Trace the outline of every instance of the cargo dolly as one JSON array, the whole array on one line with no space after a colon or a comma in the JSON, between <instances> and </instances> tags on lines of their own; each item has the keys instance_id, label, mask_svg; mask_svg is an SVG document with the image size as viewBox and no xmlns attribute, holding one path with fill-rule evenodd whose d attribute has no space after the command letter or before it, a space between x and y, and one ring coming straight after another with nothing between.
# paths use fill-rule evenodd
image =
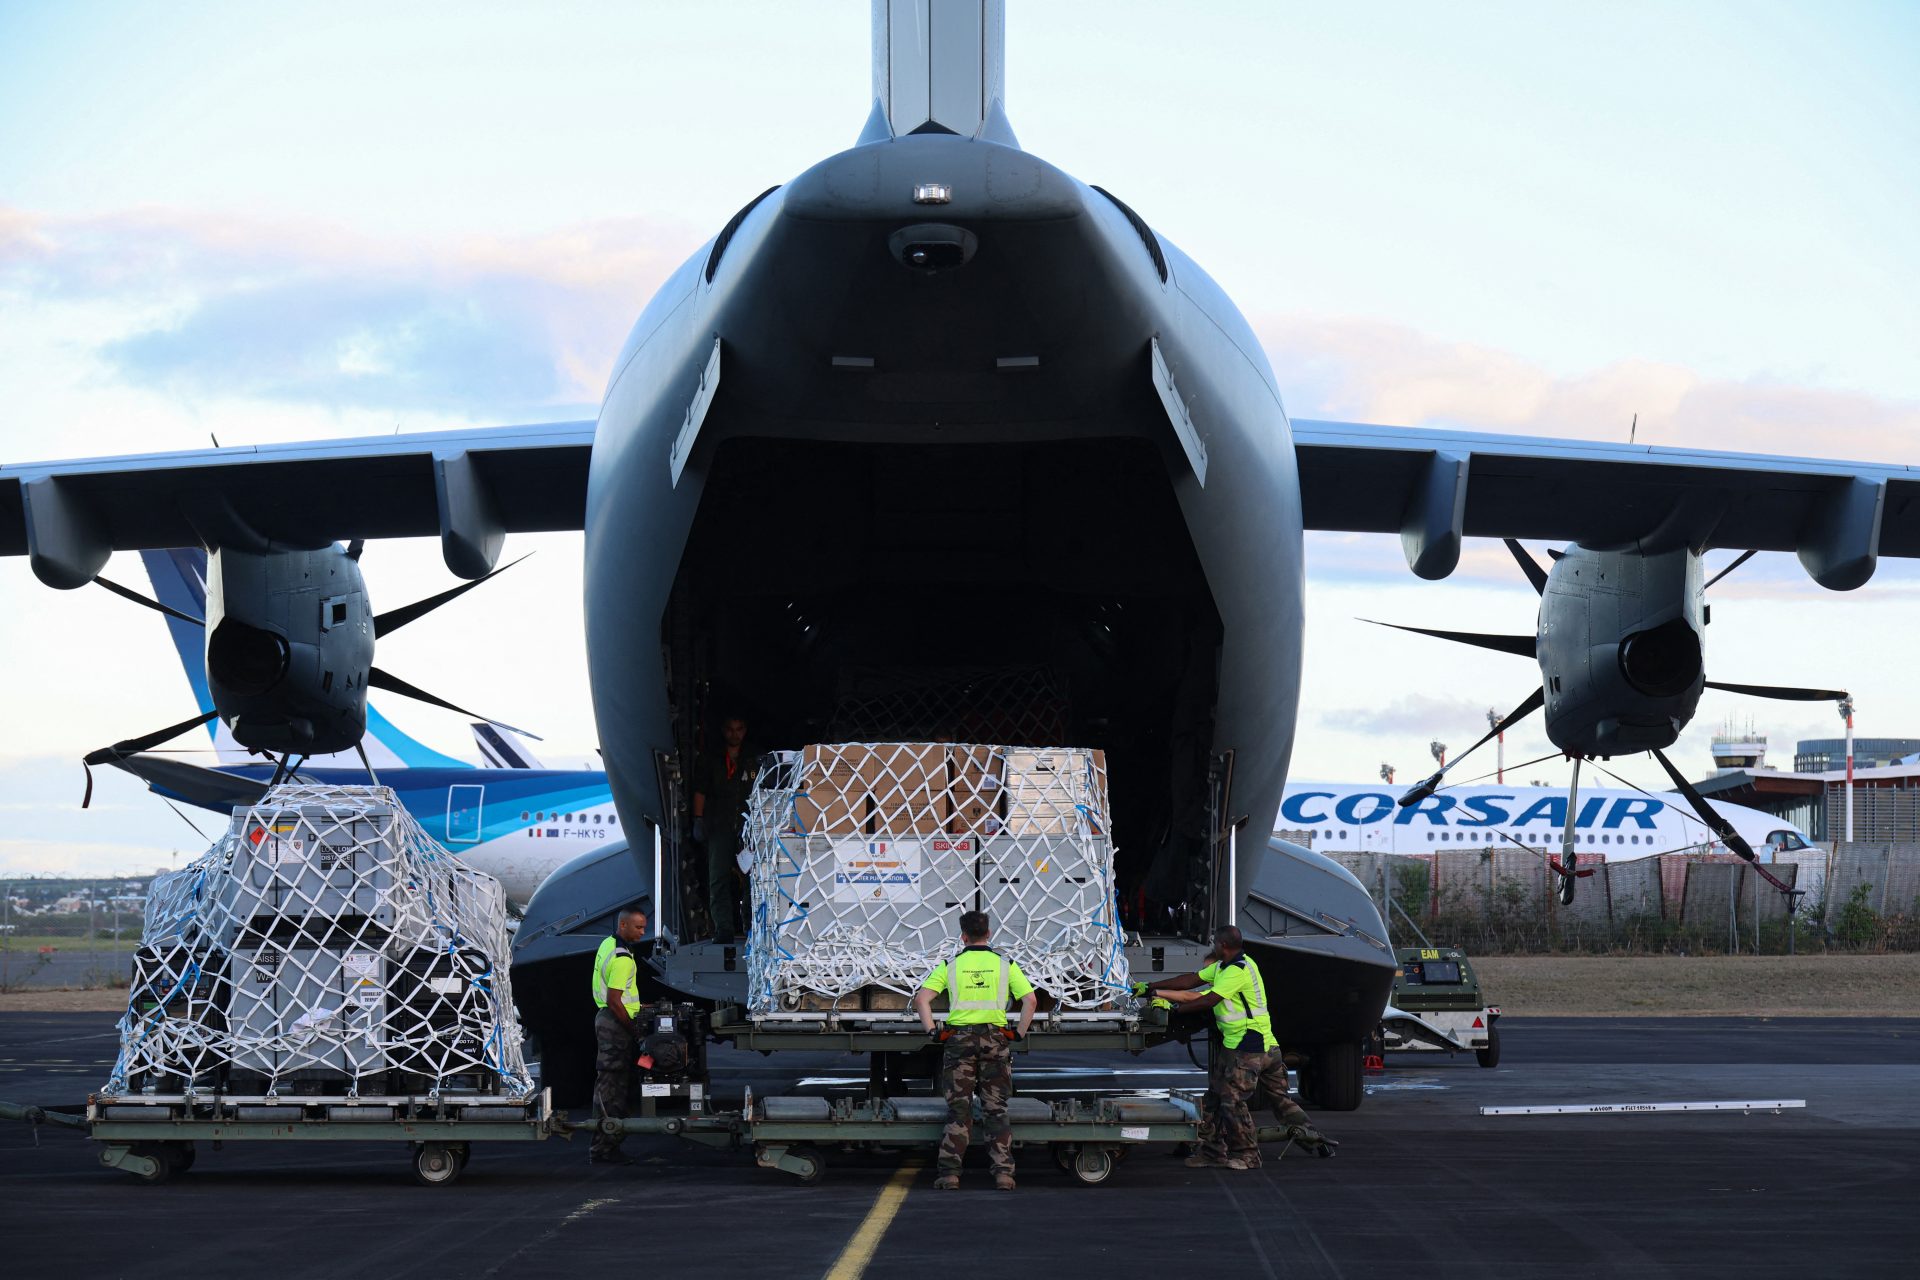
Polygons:
<instances>
[{"instance_id":1,"label":"cargo dolly","mask_svg":"<svg viewBox=\"0 0 1920 1280\"><path fill-rule=\"evenodd\" d=\"M380 1141L408 1143L415 1178L424 1185L439 1186L455 1182L468 1161L472 1142L537 1141L552 1136L570 1136L573 1126L552 1108L544 1091L525 1102L498 1097L455 1098L424 1095L407 1097L147 1095L119 1098L94 1095L83 1115L0 1103L0 1117L82 1130L101 1144L100 1162L152 1185L192 1168L199 1142L272 1141Z\"/></svg>"},{"instance_id":2,"label":"cargo dolly","mask_svg":"<svg viewBox=\"0 0 1920 1280\"><path fill-rule=\"evenodd\" d=\"M703 1115L602 1118L599 1125L608 1134L666 1134L718 1149L750 1148L757 1166L789 1173L807 1185L825 1177L827 1150L853 1151L910 1148L931 1151L939 1141L949 1113L944 1099L928 1097L825 1098L810 1096L775 1096L756 1100L749 1091L740 1112L715 1112ZM1101 1097L1055 1100L1018 1096L1009 1100L1009 1116L1015 1147L1045 1145L1057 1166L1088 1186L1105 1183L1133 1149L1150 1144L1190 1144L1200 1142L1200 1094L1178 1090L1156 1097ZM1288 1129L1270 1126L1259 1129L1259 1141L1296 1143L1322 1157L1332 1157L1336 1143L1319 1137L1303 1138Z\"/></svg>"}]
</instances>

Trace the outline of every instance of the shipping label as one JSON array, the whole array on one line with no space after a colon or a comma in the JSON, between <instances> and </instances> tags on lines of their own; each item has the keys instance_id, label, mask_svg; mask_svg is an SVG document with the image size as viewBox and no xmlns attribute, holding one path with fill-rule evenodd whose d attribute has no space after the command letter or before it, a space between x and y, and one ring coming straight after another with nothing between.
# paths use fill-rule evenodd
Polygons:
<instances>
[{"instance_id":1,"label":"shipping label","mask_svg":"<svg viewBox=\"0 0 1920 1280\"><path fill-rule=\"evenodd\" d=\"M383 997L379 973L379 957L377 953L347 952L343 959L343 976L349 1004L370 1007L378 1005Z\"/></svg>"},{"instance_id":2,"label":"shipping label","mask_svg":"<svg viewBox=\"0 0 1920 1280\"><path fill-rule=\"evenodd\" d=\"M846 903L865 902L920 902L921 896L922 854L921 842L913 840L868 840L861 836L837 840L834 847L835 867L834 901Z\"/></svg>"}]
</instances>

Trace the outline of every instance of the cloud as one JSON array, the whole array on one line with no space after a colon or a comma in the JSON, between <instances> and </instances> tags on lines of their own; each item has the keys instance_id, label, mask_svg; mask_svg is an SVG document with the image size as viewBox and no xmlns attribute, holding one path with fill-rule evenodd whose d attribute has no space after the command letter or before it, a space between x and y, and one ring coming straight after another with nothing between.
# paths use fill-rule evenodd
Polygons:
<instances>
[{"instance_id":1,"label":"cloud","mask_svg":"<svg viewBox=\"0 0 1920 1280\"><path fill-rule=\"evenodd\" d=\"M209 813L190 810L203 835L190 828L136 780L114 769L95 769L95 791L90 809L79 809L83 779L76 759L50 755L0 756L0 830L0 876L126 875L151 873L156 867L179 865L205 851L224 821Z\"/></svg>"},{"instance_id":2,"label":"cloud","mask_svg":"<svg viewBox=\"0 0 1920 1280\"><path fill-rule=\"evenodd\" d=\"M121 319L95 353L114 380L183 397L238 397L340 408L464 411L498 419L546 407L596 405L621 342L641 307L700 238L684 229L640 219L599 220L543 236L424 242L369 237L329 224L141 210L95 217L53 218L0 208L0 289L36 302L111 306Z\"/></svg>"},{"instance_id":3,"label":"cloud","mask_svg":"<svg viewBox=\"0 0 1920 1280\"><path fill-rule=\"evenodd\" d=\"M1852 391L1791 385L1758 379L1740 382L1716 381L1679 365L1629 359L1579 374L1558 375L1516 353L1439 339L1399 325L1367 319L1297 315L1266 315L1252 318L1295 416L1408 425L1442 426L1624 442L1637 414L1639 443L1895 463L1920 461L1920 402L1887 399Z\"/></svg>"},{"instance_id":4,"label":"cloud","mask_svg":"<svg viewBox=\"0 0 1920 1280\"><path fill-rule=\"evenodd\" d=\"M177 868L200 850L183 853L133 845L64 841L34 841L0 838L0 875L14 880L32 878L113 877L144 875Z\"/></svg>"},{"instance_id":5,"label":"cloud","mask_svg":"<svg viewBox=\"0 0 1920 1280\"><path fill-rule=\"evenodd\" d=\"M369 236L330 222L145 208L103 215L59 217L0 207L0 290L40 303L110 304L112 319L97 350L109 374L127 384L190 397L240 397L332 407L464 411L494 418L517 407L596 404L621 342L642 305L703 236L690 228L639 218L599 220L533 236L425 240ZM1579 373L1557 374L1517 353L1444 340L1389 322L1352 317L1268 314L1252 317L1296 415L1620 441L1637 413L1639 440L1655 444L1907 462L1920 435L1920 403L1767 381L1717 382L1679 365L1634 359Z\"/></svg>"},{"instance_id":6,"label":"cloud","mask_svg":"<svg viewBox=\"0 0 1920 1280\"><path fill-rule=\"evenodd\" d=\"M1456 749L1464 749L1485 729L1487 705L1468 699L1415 693L1403 696L1384 706L1334 709L1320 712L1319 719L1324 726L1338 731L1385 735L1411 735L1433 737L1450 743L1465 735L1471 735L1456 744Z\"/></svg>"}]
</instances>

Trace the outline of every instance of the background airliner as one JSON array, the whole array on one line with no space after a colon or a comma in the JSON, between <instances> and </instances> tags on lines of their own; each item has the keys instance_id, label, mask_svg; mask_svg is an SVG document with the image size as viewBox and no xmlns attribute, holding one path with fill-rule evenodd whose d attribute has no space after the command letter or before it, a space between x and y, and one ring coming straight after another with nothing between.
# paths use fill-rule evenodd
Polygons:
<instances>
[{"instance_id":1,"label":"background airliner","mask_svg":"<svg viewBox=\"0 0 1920 1280\"><path fill-rule=\"evenodd\" d=\"M1559 851L1567 821L1568 797L1564 788L1524 786L1461 786L1440 791L1404 808L1396 802L1404 787L1292 781L1286 786L1277 821L1278 832L1305 842L1320 853L1356 851L1410 854L1490 846L1538 849L1544 857ZM1730 851L1677 797L1624 789L1581 789L1574 824L1576 846L1582 854L1602 853L1611 861L1686 850ZM1776 816L1746 807L1709 801L1765 861L1778 853L1811 848L1805 834Z\"/></svg>"},{"instance_id":2,"label":"background airliner","mask_svg":"<svg viewBox=\"0 0 1920 1280\"><path fill-rule=\"evenodd\" d=\"M474 724L475 741L488 768L436 751L408 735L370 703L364 747L381 783L391 787L426 832L476 868L499 879L515 911L523 907L543 880L570 859L622 834L604 770L546 770L515 737L485 722ZM225 723L216 719L208 725L217 766L197 765L169 753L145 753L112 762L144 779L155 793L227 815L236 806L256 801L275 767L236 742ZM206 617L206 554L196 548L141 552L158 600L193 617ZM198 706L211 706L202 629L170 617L167 625ZM314 757L298 768L299 777L320 783L363 785L368 773L354 752Z\"/></svg>"}]
</instances>

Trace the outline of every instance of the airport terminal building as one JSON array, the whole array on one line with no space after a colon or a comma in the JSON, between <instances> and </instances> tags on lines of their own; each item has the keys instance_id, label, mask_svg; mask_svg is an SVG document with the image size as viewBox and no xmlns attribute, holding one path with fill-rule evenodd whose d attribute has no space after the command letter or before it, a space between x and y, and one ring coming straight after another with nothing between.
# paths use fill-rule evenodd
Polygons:
<instances>
[{"instance_id":1,"label":"airport terminal building","mask_svg":"<svg viewBox=\"0 0 1920 1280\"><path fill-rule=\"evenodd\" d=\"M1772 813L1797 826L1816 842L1829 843L1846 839L1846 794L1845 740L1841 738L1804 740L1797 742L1792 772L1765 766L1765 738L1749 734L1715 738L1715 759L1725 767L1695 784L1703 796ZM1856 738L1854 744L1853 840L1857 843L1920 843L1920 738Z\"/></svg>"}]
</instances>

